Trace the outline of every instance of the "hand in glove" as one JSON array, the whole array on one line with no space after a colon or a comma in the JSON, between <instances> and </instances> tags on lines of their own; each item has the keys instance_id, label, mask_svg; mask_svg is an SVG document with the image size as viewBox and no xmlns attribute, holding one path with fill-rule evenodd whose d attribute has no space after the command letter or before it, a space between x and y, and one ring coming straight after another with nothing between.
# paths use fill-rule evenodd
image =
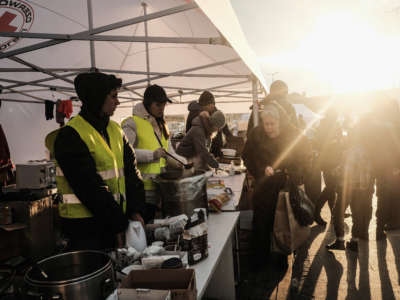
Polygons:
<instances>
[{"instance_id":1,"label":"hand in glove","mask_svg":"<svg viewBox=\"0 0 400 300\"><path fill-rule=\"evenodd\" d=\"M153 160L157 161L158 160L161 158L165 158L166 157L166 153L164 149L160 147L161 148L159 148L154 151L153 152Z\"/></svg>"},{"instance_id":2,"label":"hand in glove","mask_svg":"<svg viewBox=\"0 0 400 300\"><path fill-rule=\"evenodd\" d=\"M265 174L266 176L270 176L274 175L274 170L271 166L267 166L265 169Z\"/></svg>"}]
</instances>

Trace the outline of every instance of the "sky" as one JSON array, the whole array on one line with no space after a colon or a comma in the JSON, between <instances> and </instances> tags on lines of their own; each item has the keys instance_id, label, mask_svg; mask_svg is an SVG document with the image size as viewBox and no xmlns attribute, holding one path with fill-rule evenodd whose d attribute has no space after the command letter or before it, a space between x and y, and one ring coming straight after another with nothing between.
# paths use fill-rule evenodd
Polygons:
<instances>
[{"instance_id":1,"label":"sky","mask_svg":"<svg viewBox=\"0 0 400 300\"><path fill-rule=\"evenodd\" d=\"M308 96L330 95L340 93L387 89L400 87L400 59L398 59L400 51L400 0L297 0L230 0L236 13L247 41L255 53L260 63L268 86L274 78L288 82L290 92L304 93Z\"/></svg>"}]
</instances>

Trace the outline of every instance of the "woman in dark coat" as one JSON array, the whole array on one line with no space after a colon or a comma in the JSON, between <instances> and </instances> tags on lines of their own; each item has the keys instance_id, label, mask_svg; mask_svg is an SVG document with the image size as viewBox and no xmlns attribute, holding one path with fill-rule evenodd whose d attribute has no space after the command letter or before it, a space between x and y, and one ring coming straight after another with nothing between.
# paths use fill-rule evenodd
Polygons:
<instances>
[{"instance_id":1,"label":"woman in dark coat","mask_svg":"<svg viewBox=\"0 0 400 300\"><path fill-rule=\"evenodd\" d=\"M260 113L261 119L259 125L251 130L243 151L242 157L245 165L253 177L258 181L266 175L271 176L276 169L285 170L289 171L292 177L302 183L302 175L309 166L311 155L311 148L308 141L301 133L301 132L290 123L287 115L278 103L273 101L265 106L263 111Z\"/></svg>"},{"instance_id":2,"label":"woman in dark coat","mask_svg":"<svg viewBox=\"0 0 400 300\"><path fill-rule=\"evenodd\" d=\"M311 147L306 138L295 127L291 125L284 110L275 101L265 106L261 114L260 124L251 131L245 146L242 157L248 170L256 179L256 190L253 199L254 214L253 219L253 249L255 250L254 261L254 266L265 266L266 261L269 257L270 251L270 238L273 228L275 209L279 191L284 187L286 177L285 173L289 175L294 182L298 185L303 184L303 175L310 166L311 158ZM274 259L283 269L287 265L287 256L280 256ZM284 171L282 173L276 174L278 170Z\"/></svg>"}]
</instances>

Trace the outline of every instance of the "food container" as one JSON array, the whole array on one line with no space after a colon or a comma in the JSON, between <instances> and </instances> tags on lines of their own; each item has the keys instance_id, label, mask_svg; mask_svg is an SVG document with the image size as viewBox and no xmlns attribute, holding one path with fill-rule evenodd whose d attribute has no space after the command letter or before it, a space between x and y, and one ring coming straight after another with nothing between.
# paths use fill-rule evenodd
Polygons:
<instances>
[{"instance_id":1,"label":"food container","mask_svg":"<svg viewBox=\"0 0 400 300\"><path fill-rule=\"evenodd\" d=\"M236 153L236 150L234 149L221 149L221 153L222 152L224 156L231 157L235 157Z\"/></svg>"}]
</instances>

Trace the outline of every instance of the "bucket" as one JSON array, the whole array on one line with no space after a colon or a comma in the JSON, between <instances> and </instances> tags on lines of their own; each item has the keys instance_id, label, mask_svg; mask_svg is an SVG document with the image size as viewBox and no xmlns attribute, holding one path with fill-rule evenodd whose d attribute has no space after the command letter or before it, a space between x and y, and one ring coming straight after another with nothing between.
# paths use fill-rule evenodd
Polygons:
<instances>
[{"instance_id":1,"label":"bucket","mask_svg":"<svg viewBox=\"0 0 400 300\"><path fill-rule=\"evenodd\" d=\"M154 180L158 183L162 200L162 213L164 217L169 216L174 216L184 214L191 216L195 208L205 208L208 215L208 205L206 185L207 185L207 177L204 171L198 170L191 176L168 179L162 174Z\"/></svg>"}]
</instances>

